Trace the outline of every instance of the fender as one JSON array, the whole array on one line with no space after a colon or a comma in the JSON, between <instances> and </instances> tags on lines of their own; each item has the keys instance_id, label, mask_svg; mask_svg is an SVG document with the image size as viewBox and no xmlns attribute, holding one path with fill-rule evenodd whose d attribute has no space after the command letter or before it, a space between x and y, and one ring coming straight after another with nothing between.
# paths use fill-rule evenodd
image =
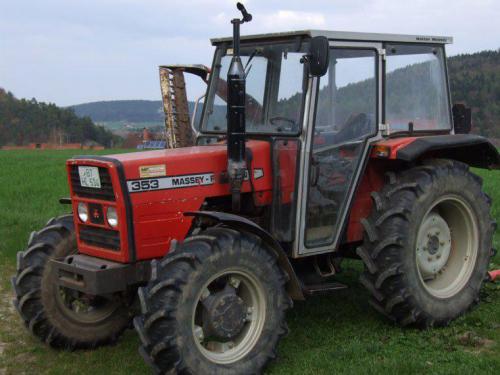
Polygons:
<instances>
[{"instance_id":1,"label":"fender","mask_svg":"<svg viewBox=\"0 0 500 375\"><path fill-rule=\"evenodd\" d=\"M287 291L292 299L299 300L303 300L305 299L302 291L301 284L290 262L286 253L277 240L272 237L272 235L255 223L250 220L240 216L223 212L207 211L197 211L195 212L186 212L183 214L187 216L204 217L209 218L237 230L249 232L261 238L274 252L277 257L278 262L282 269L288 274L289 278L287 285Z\"/></svg>"},{"instance_id":2,"label":"fender","mask_svg":"<svg viewBox=\"0 0 500 375\"><path fill-rule=\"evenodd\" d=\"M373 148L372 157L379 158L386 158L408 162L412 162L416 160L428 157L439 158L448 158L457 160L479 168L500 169L500 156L495 146L486 138L478 135L468 134L451 134L447 135L426 136L418 137L405 137L383 140L375 143ZM390 148L386 154L379 154L380 148Z\"/></svg>"}]
</instances>

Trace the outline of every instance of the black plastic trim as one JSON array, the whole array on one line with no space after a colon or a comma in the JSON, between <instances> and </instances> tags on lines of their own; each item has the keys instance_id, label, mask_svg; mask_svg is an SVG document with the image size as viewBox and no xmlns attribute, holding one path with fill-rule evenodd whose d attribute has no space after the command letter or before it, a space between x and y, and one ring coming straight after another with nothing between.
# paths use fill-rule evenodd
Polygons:
<instances>
[{"instance_id":1,"label":"black plastic trim","mask_svg":"<svg viewBox=\"0 0 500 375\"><path fill-rule=\"evenodd\" d=\"M486 138L478 135L468 134L460 134L450 135L441 135L422 137L417 139L405 147L401 148L396 154L396 158L403 161L410 162L415 160L429 152L433 152L438 155L432 155L435 157L447 157L462 161L476 167L483 168L494 168L496 169L500 167L500 158L497 148Z\"/></svg>"},{"instance_id":2,"label":"black plastic trim","mask_svg":"<svg viewBox=\"0 0 500 375\"><path fill-rule=\"evenodd\" d=\"M135 262L137 258L136 255L135 239L133 221L133 211L129 192L128 191L123 165L119 160L114 158L102 156L88 155L74 156L73 159L78 160L86 159L107 162L114 164L117 170L121 188L124 199L124 203L126 212L127 220L127 231L129 250L129 262Z\"/></svg>"}]
</instances>

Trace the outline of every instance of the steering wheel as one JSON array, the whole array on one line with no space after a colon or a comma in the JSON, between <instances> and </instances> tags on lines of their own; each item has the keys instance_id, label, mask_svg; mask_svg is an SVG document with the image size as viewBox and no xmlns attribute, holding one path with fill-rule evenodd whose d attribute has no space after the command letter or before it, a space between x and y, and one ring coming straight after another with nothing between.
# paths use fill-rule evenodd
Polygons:
<instances>
[{"instance_id":1,"label":"steering wheel","mask_svg":"<svg viewBox=\"0 0 500 375\"><path fill-rule=\"evenodd\" d=\"M269 119L269 122L273 125L280 125L276 123L279 122L284 122L290 124L290 129L292 129L298 124L293 119L282 116L274 116ZM278 128L279 130L281 129L279 128Z\"/></svg>"}]
</instances>

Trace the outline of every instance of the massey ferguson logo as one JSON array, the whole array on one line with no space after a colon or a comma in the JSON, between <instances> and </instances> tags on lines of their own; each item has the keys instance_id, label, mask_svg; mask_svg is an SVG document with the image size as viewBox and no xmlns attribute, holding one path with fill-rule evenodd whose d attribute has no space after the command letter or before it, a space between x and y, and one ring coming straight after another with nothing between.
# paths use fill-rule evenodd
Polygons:
<instances>
[{"instance_id":1,"label":"massey ferguson logo","mask_svg":"<svg viewBox=\"0 0 500 375\"><path fill-rule=\"evenodd\" d=\"M139 180L127 181L127 184L129 192L142 192L147 191L180 188L211 185L214 183L215 177L213 173L200 173L202 174L185 175L146 179Z\"/></svg>"},{"instance_id":2,"label":"massey ferguson logo","mask_svg":"<svg viewBox=\"0 0 500 375\"><path fill-rule=\"evenodd\" d=\"M196 174L189 175L161 177L127 181L127 186L130 193L149 191L182 188L213 185L215 182L215 177L214 173L202 173ZM254 180L258 180L264 176L264 172L262 168L256 168L253 170ZM248 181L248 171L246 171L244 180Z\"/></svg>"}]
</instances>

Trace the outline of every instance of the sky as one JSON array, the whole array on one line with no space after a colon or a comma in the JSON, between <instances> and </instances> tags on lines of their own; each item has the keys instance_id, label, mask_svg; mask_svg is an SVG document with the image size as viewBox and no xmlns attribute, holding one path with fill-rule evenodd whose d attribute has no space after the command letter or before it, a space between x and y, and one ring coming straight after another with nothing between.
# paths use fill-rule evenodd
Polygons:
<instances>
[{"instance_id":1,"label":"sky","mask_svg":"<svg viewBox=\"0 0 500 375\"><path fill-rule=\"evenodd\" d=\"M62 106L102 100L131 99L161 100L157 67L162 64L211 64L213 48L208 40L213 37L228 36L233 32L229 21L239 15L234 0L34 0L0 0L0 86L22 99L35 97L38 101L52 102ZM249 34L307 29L318 29L454 36L454 44L448 47L448 55L500 48L500 0L308 0L271 1L267 0L243 0L254 21L242 26L242 34ZM204 92L204 84L197 78L188 79L188 95L191 100Z\"/></svg>"}]
</instances>

